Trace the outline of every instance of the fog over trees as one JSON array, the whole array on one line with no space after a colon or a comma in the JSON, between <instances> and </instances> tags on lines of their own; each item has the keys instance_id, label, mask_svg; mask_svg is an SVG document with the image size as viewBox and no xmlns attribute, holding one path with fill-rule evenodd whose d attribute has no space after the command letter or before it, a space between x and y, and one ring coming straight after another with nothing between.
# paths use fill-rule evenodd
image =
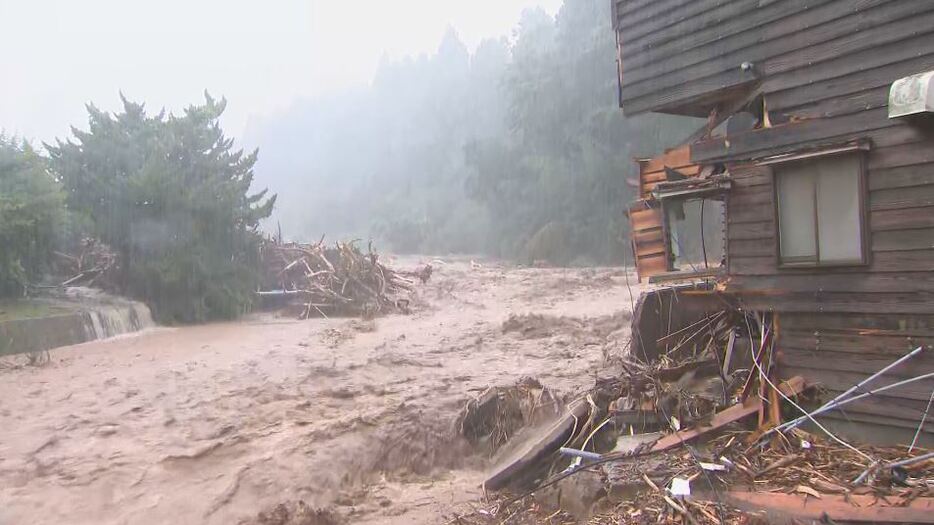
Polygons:
<instances>
[{"instance_id":1,"label":"fog over trees","mask_svg":"<svg viewBox=\"0 0 934 525\"><path fill-rule=\"evenodd\" d=\"M294 104L279 113L253 122L241 140L228 139L220 124L227 100L205 94L204 102L179 112L147 111L145 103L123 99L121 111L107 112L89 103L86 127L73 127L71 135L36 146L0 133L0 240L7 248L0 256L0 296L25 296L39 285L53 283L53 265L87 238L104 242L120 257L111 285L118 291L147 302L161 323L195 322L234 317L252 308L259 280L261 235L282 232L286 240L374 240L378 249L404 253L489 255L529 264L541 260L554 264L625 264L628 251L626 207L634 197L635 156L655 155L659 144L676 144L698 126L690 120L656 115L626 119L617 104L616 51L605 0L567 0L554 19L541 9L524 11L511 36L483 41L472 52L450 28L434 54L383 62L370 85Z\"/></svg>"},{"instance_id":2,"label":"fog over trees","mask_svg":"<svg viewBox=\"0 0 934 525\"><path fill-rule=\"evenodd\" d=\"M554 19L542 10L526 10L509 37L484 41L471 53L450 28L435 54L382 63L371 85L294 105L274 115L252 122L245 133L246 145L261 149L256 169L256 185L279 195L276 211L265 227L274 232L280 223L286 239L316 240L326 233L330 238L371 238L395 251L429 253L479 253L522 260L547 259L554 263L621 262L627 229L623 210L635 191L625 181L635 173L634 157L658 153L656 145L676 143L696 127L689 121L656 115L626 119L617 105L616 54L608 3L603 0L567 0Z\"/></svg>"}]
</instances>

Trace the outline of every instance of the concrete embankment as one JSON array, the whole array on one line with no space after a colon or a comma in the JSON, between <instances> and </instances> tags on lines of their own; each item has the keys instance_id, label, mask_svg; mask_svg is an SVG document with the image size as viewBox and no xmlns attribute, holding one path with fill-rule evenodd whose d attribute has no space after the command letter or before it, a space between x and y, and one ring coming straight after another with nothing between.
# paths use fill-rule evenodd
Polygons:
<instances>
[{"instance_id":1,"label":"concrete embankment","mask_svg":"<svg viewBox=\"0 0 934 525\"><path fill-rule=\"evenodd\" d=\"M141 330L154 325L149 308L142 303L95 293L73 293L64 298L38 299L41 304L52 304L48 314L0 319L0 355L42 351L116 336Z\"/></svg>"}]
</instances>

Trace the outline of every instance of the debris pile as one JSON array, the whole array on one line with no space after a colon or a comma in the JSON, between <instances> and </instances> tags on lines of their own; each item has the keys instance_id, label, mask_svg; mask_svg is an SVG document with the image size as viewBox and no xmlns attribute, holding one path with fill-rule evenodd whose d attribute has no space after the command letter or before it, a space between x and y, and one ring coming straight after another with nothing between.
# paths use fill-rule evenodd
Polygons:
<instances>
[{"instance_id":1,"label":"debris pile","mask_svg":"<svg viewBox=\"0 0 934 525\"><path fill-rule=\"evenodd\" d=\"M117 276L120 267L118 254L106 244L94 238L86 238L81 241L77 254L68 254L56 251L55 274L66 277L60 286L78 286L95 287L107 290L114 290L117 285Z\"/></svg>"},{"instance_id":2,"label":"debris pile","mask_svg":"<svg viewBox=\"0 0 934 525\"><path fill-rule=\"evenodd\" d=\"M456 518L461 523L500 523L505 516L526 515L517 524L572 514L574 519L598 523L729 523L815 521L931 522L934 509L934 454L917 446L888 448L849 444L814 420L814 416L893 387L889 385L873 388L870 383L924 350L911 352L841 395L820 405L813 390L800 376L780 381L775 360L775 324L769 315L748 313L728 307L683 323L638 347L654 351L641 360L624 358L620 375L599 380L591 390L570 405L554 425L539 435L519 456L493 473L483 485L487 491L505 491L496 507ZM584 483L570 484L581 477L598 480L590 494L579 494ZM559 493L556 501L548 501L549 490ZM913 382L933 375L928 374L901 382ZM921 415L920 433L928 413ZM812 423L805 432L801 423Z\"/></svg>"},{"instance_id":3,"label":"debris pile","mask_svg":"<svg viewBox=\"0 0 934 525\"><path fill-rule=\"evenodd\" d=\"M564 403L552 391L533 378L523 378L515 386L489 388L480 395L467 403L458 421L458 430L475 448L486 447L490 454L494 453L515 435L521 429L560 415Z\"/></svg>"},{"instance_id":4,"label":"debris pile","mask_svg":"<svg viewBox=\"0 0 934 525\"><path fill-rule=\"evenodd\" d=\"M412 290L413 280L379 262L379 255L369 246L366 254L353 242L338 242L328 247L322 241L316 244L280 243L266 242L262 248L262 259L265 272L264 287L258 294L263 297L278 298L297 309L300 318L357 315L368 318L395 311L409 313L409 300L405 295ZM430 271L423 270L419 277L430 278Z\"/></svg>"}]
</instances>

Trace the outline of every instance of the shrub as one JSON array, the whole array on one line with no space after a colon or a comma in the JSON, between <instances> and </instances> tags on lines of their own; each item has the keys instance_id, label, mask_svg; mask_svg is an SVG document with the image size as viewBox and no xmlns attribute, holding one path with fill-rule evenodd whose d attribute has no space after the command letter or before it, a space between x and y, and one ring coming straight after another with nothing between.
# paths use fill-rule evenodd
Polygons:
<instances>
[{"instance_id":1,"label":"shrub","mask_svg":"<svg viewBox=\"0 0 934 525\"><path fill-rule=\"evenodd\" d=\"M120 283L126 292L147 302L161 322L198 322L235 317L249 309L259 280L258 222L271 214L276 197L266 198L266 191L250 194L257 151L247 154L233 148L233 141L224 136L218 121L227 103L206 96L205 104L187 108L182 116L160 114L148 116L143 105L123 100L123 113L112 115L89 106L89 131L74 130L74 139L48 146L52 163L68 193L69 206L92 219L96 234L119 252L123 262Z\"/></svg>"}]
</instances>

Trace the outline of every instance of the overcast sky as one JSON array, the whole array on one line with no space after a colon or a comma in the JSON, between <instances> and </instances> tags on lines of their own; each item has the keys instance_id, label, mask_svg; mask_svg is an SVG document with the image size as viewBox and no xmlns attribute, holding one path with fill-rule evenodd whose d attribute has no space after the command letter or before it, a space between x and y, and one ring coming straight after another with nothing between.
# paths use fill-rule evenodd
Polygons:
<instances>
[{"instance_id":1,"label":"overcast sky","mask_svg":"<svg viewBox=\"0 0 934 525\"><path fill-rule=\"evenodd\" d=\"M484 37L509 35L524 8L539 6L554 15L562 0L69 0L0 0L0 130L35 140L66 136L72 123L83 128L86 120L84 104L91 101L107 110L117 109L121 90L132 100L144 101L152 111L164 107L173 111L200 100L203 90L228 98L228 111L224 123L229 135L241 135L250 116L265 114L287 105L293 100L369 81L383 55L393 58L435 51L447 26L453 26L472 50Z\"/></svg>"}]
</instances>

